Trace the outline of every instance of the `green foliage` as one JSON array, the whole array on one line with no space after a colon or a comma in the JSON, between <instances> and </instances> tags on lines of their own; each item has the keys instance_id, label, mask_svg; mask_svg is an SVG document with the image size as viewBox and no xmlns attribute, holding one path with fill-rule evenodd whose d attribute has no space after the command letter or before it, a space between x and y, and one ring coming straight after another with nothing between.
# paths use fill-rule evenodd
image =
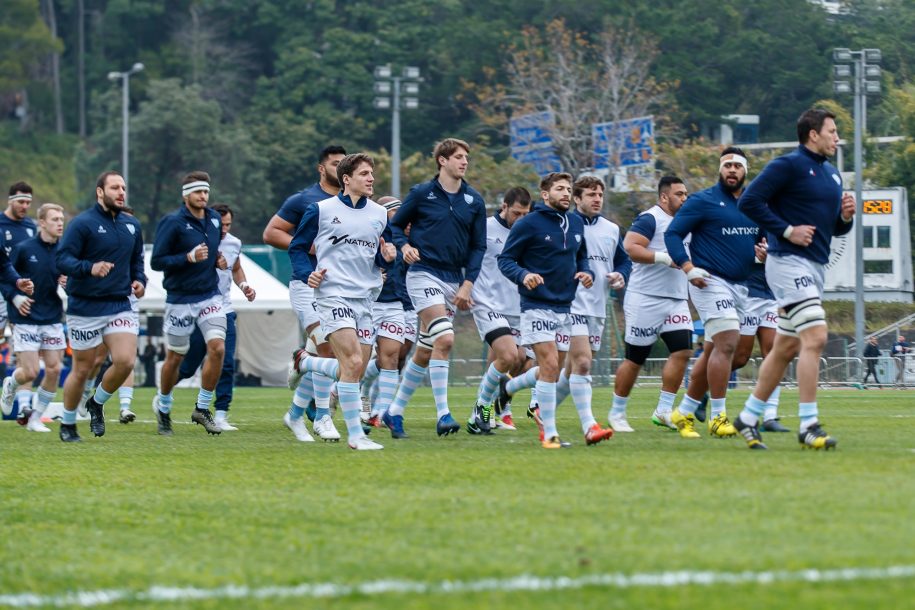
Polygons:
<instances>
[{"instance_id":1,"label":"green foliage","mask_svg":"<svg viewBox=\"0 0 915 610\"><path fill-rule=\"evenodd\" d=\"M239 238L250 240L259 236L262 226L274 209L271 186L266 180L266 160L257 154L252 137L243 126L221 123L221 110L217 102L203 100L199 86L182 87L178 80L151 81L147 97L131 121L130 160L132 171L129 176L129 202L146 226L146 238L151 239L154 233L151 229L161 216L171 212L181 204L180 187L182 177L190 171L203 169L211 174L211 201L228 203L237 210ZM96 133L80 152L80 181L88 190L97 172L90 168L109 167L119 169L121 146L119 114L111 113L106 131Z\"/></svg>"},{"instance_id":2,"label":"green foliage","mask_svg":"<svg viewBox=\"0 0 915 610\"><path fill-rule=\"evenodd\" d=\"M5 92L25 86L33 76L33 72L42 56L61 49L61 43L52 37L40 14L38 0L4 0L0 16L0 93Z\"/></svg>"},{"instance_id":3,"label":"green foliage","mask_svg":"<svg viewBox=\"0 0 915 610\"><path fill-rule=\"evenodd\" d=\"M35 189L33 206L35 210L42 203L50 202L57 203L71 210L76 200L76 182L73 160L73 150L76 140L74 136L61 137L49 134L40 134L32 132L21 132L11 124L4 125L0 124L0 187L4 194L9 185L20 180L28 182Z\"/></svg>"}]
</instances>

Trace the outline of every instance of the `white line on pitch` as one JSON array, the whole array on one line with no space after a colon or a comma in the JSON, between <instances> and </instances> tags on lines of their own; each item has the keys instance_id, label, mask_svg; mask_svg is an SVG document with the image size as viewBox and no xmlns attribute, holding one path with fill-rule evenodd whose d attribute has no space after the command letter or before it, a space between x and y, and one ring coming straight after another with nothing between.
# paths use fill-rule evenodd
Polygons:
<instances>
[{"instance_id":1,"label":"white line on pitch","mask_svg":"<svg viewBox=\"0 0 915 610\"><path fill-rule=\"evenodd\" d=\"M230 585L214 588L152 586L145 591L113 590L79 591L53 595L30 593L0 594L0 606L19 608L46 606L67 606L94 607L129 601L152 602L175 602L216 599L335 598L353 595L374 596L386 594L424 594L570 590L592 587L614 588L653 587L670 587L688 585L708 586L712 585L769 584L779 582L841 582L867 580L889 580L915 578L915 564L877 568L808 569L796 571L746 571L742 572L678 571L626 574L621 573L592 575L579 577L542 577L523 575L511 578L429 582L402 580L377 580L349 585L337 583L305 583L294 586L249 587L242 585Z\"/></svg>"}]
</instances>

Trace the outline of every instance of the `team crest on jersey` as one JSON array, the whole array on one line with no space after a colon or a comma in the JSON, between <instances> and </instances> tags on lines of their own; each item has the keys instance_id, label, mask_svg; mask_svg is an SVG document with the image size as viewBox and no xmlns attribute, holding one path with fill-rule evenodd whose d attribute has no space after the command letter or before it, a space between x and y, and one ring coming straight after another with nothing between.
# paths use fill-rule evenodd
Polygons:
<instances>
[{"instance_id":1,"label":"team crest on jersey","mask_svg":"<svg viewBox=\"0 0 915 610\"><path fill-rule=\"evenodd\" d=\"M29 237L33 237L34 236L34 232L33 229L29 228L26 228L26 232Z\"/></svg>"},{"instance_id":2,"label":"team crest on jersey","mask_svg":"<svg viewBox=\"0 0 915 610\"><path fill-rule=\"evenodd\" d=\"M135 234L135 227L131 224L127 224L126 227L129 232L133 235Z\"/></svg>"},{"instance_id":3,"label":"team crest on jersey","mask_svg":"<svg viewBox=\"0 0 915 610\"><path fill-rule=\"evenodd\" d=\"M106 229L101 225L99 225L96 233L103 234L107 233Z\"/></svg>"},{"instance_id":4,"label":"team crest on jersey","mask_svg":"<svg viewBox=\"0 0 915 610\"><path fill-rule=\"evenodd\" d=\"M721 207L725 207L726 205L723 201L719 201L720 208Z\"/></svg>"},{"instance_id":5,"label":"team crest on jersey","mask_svg":"<svg viewBox=\"0 0 915 610\"><path fill-rule=\"evenodd\" d=\"M841 186L841 179L838 175L834 173L832 176L833 180L839 185Z\"/></svg>"},{"instance_id":6,"label":"team crest on jersey","mask_svg":"<svg viewBox=\"0 0 915 610\"><path fill-rule=\"evenodd\" d=\"M436 196L434 192L429 192L427 196L427 199L432 200L436 199Z\"/></svg>"},{"instance_id":7,"label":"team crest on jersey","mask_svg":"<svg viewBox=\"0 0 915 610\"><path fill-rule=\"evenodd\" d=\"M545 237L545 241L551 241L551 237L550 235L546 235Z\"/></svg>"},{"instance_id":8,"label":"team crest on jersey","mask_svg":"<svg viewBox=\"0 0 915 610\"><path fill-rule=\"evenodd\" d=\"M371 223L372 228L374 232L381 233L384 229L384 224L382 221L378 220L373 220Z\"/></svg>"},{"instance_id":9,"label":"team crest on jersey","mask_svg":"<svg viewBox=\"0 0 915 610\"><path fill-rule=\"evenodd\" d=\"M215 218L211 218L210 220L214 227L219 228L220 228L220 221Z\"/></svg>"},{"instance_id":10,"label":"team crest on jersey","mask_svg":"<svg viewBox=\"0 0 915 610\"><path fill-rule=\"evenodd\" d=\"M6 229L5 234L5 239L9 241L10 240L12 240L12 236L10 231Z\"/></svg>"},{"instance_id":11,"label":"team crest on jersey","mask_svg":"<svg viewBox=\"0 0 915 610\"><path fill-rule=\"evenodd\" d=\"M186 222L185 230L193 230L190 224Z\"/></svg>"},{"instance_id":12,"label":"team crest on jersey","mask_svg":"<svg viewBox=\"0 0 915 610\"><path fill-rule=\"evenodd\" d=\"M472 195L464 193L464 198L465 202L469 205L472 204L474 200Z\"/></svg>"},{"instance_id":13,"label":"team crest on jersey","mask_svg":"<svg viewBox=\"0 0 915 610\"><path fill-rule=\"evenodd\" d=\"M580 243L581 241L581 235L576 234L575 237L577 243Z\"/></svg>"},{"instance_id":14,"label":"team crest on jersey","mask_svg":"<svg viewBox=\"0 0 915 610\"><path fill-rule=\"evenodd\" d=\"M811 168L810 170L809 168L809 175L814 176L815 178L816 174L815 171Z\"/></svg>"},{"instance_id":15,"label":"team crest on jersey","mask_svg":"<svg viewBox=\"0 0 915 610\"><path fill-rule=\"evenodd\" d=\"M38 262L36 256L33 254L29 256L29 262Z\"/></svg>"},{"instance_id":16,"label":"team crest on jersey","mask_svg":"<svg viewBox=\"0 0 915 610\"><path fill-rule=\"evenodd\" d=\"M331 224L341 224L341 222L338 217L337 218L336 216L332 219Z\"/></svg>"}]
</instances>

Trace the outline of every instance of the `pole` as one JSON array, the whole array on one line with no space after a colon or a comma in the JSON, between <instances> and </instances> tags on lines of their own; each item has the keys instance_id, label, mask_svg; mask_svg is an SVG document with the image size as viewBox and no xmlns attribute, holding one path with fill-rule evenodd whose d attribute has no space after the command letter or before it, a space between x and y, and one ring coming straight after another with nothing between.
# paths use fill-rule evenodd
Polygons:
<instances>
[{"instance_id":1,"label":"pole","mask_svg":"<svg viewBox=\"0 0 915 610\"><path fill-rule=\"evenodd\" d=\"M855 124L854 145L855 184L856 209L854 230L856 243L855 248L856 263L855 294L855 329L856 355L861 359L864 355L864 331L865 321L864 298L864 272L863 251L864 229L863 224L862 169L862 142L864 127L863 115L864 81L864 69L865 55L862 50L858 55L855 62L854 119Z\"/></svg>"},{"instance_id":2,"label":"pole","mask_svg":"<svg viewBox=\"0 0 915 610\"><path fill-rule=\"evenodd\" d=\"M122 73L123 83L122 118L122 175L124 179L125 185L129 185L129 127L128 122L129 100L129 81L130 71Z\"/></svg>"},{"instance_id":3,"label":"pole","mask_svg":"<svg viewBox=\"0 0 915 610\"><path fill-rule=\"evenodd\" d=\"M392 167L391 190L394 197L400 198L400 159L401 155L400 146L400 77L393 77L393 100L392 123L392 138L391 161Z\"/></svg>"}]
</instances>

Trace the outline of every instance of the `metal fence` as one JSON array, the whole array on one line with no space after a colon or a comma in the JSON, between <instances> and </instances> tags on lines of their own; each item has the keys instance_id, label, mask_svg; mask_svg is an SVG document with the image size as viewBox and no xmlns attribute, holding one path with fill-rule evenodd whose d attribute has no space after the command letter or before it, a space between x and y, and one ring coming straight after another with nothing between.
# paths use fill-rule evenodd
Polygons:
<instances>
[{"instance_id":1,"label":"metal fence","mask_svg":"<svg viewBox=\"0 0 915 610\"><path fill-rule=\"evenodd\" d=\"M820 359L819 382L820 387L861 387L866 370L865 362L858 357L829 357ZM473 386L478 384L487 366L486 360L479 358L456 358L451 361L451 385ZM897 360L889 357L880 357L876 367L880 385L915 387L915 358L911 358L911 367L907 366L901 383L897 383ZM598 358L593 361L592 375L594 386L612 385L616 370L623 359L617 358ZM650 358L645 362L638 379L638 386L649 387L660 387L661 375L668 358ZM755 386L762 358L751 358L747 365L735 373L731 387L747 387ZM783 383L789 386L797 384L797 358L788 365ZM695 362L695 358L690 360L684 385ZM878 385L872 382L867 385Z\"/></svg>"}]
</instances>

